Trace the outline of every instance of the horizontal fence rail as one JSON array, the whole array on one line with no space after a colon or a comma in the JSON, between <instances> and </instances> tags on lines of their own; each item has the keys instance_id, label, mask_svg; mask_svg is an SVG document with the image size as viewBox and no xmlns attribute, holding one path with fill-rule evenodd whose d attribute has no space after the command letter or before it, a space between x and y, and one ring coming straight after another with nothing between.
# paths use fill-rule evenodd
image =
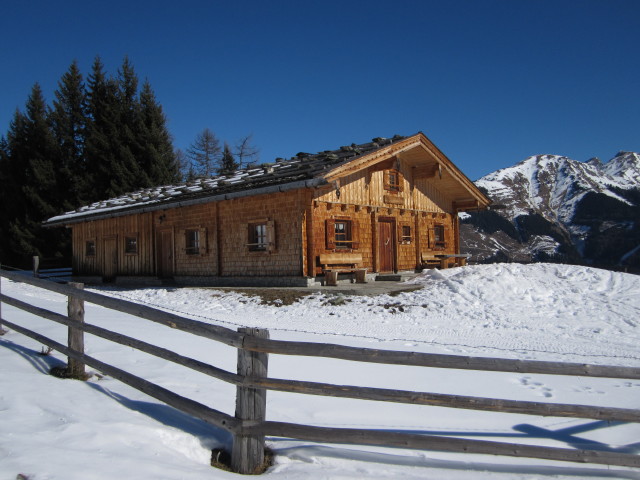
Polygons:
<instances>
[{"instance_id":1,"label":"horizontal fence rail","mask_svg":"<svg viewBox=\"0 0 640 480\"><path fill-rule=\"evenodd\" d=\"M146 306L65 285L0 270L0 276L68 296L70 300L86 301L238 348L238 373L233 373L134 338L74 319L69 308L69 316L61 315L0 293L0 327L6 326L68 356L70 365L72 360L88 365L163 402L233 434L232 468L239 473L253 473L263 461L264 436L280 436L312 441L400 447L439 451L489 454L636 467L640 467L640 456L618 452L576 450L396 432L382 432L374 430L321 427L266 421L266 390L294 393L432 406L545 416L581 418L627 422L640 422L640 410L608 407L522 401L332 384L269 378L267 374L268 354L296 355L395 365L505 372L633 379L640 379L640 368L448 355L358 348L334 344L269 340L266 330L252 329L233 330L192 320ZM231 416L177 394L141 378L84 354L82 346L71 348L72 333L85 332L172 362L237 386L236 415ZM68 327L70 343L66 346L5 319L1 313L3 303Z\"/></svg>"}]
</instances>

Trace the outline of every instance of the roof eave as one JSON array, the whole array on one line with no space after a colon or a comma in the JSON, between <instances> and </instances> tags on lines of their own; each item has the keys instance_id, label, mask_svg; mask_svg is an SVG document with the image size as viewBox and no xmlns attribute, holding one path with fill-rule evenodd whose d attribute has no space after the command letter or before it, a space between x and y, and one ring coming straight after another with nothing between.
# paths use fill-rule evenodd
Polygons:
<instances>
[{"instance_id":1,"label":"roof eave","mask_svg":"<svg viewBox=\"0 0 640 480\"><path fill-rule=\"evenodd\" d=\"M138 214L215 202L220 201L272 193L279 193L302 188L314 188L327 182L322 178L309 179L257 188L232 192L206 195L184 200L171 200L149 203L142 205L134 205L112 208L107 211L101 211L56 216L42 223L43 227L50 227L67 226L88 221L92 221L118 217L134 214Z\"/></svg>"}]
</instances>

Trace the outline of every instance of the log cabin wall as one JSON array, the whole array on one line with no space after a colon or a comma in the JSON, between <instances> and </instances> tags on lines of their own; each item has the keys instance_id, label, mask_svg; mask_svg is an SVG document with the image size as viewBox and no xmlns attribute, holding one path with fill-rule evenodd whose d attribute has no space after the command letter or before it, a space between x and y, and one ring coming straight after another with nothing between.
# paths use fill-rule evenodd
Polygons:
<instances>
[{"instance_id":1,"label":"log cabin wall","mask_svg":"<svg viewBox=\"0 0 640 480\"><path fill-rule=\"evenodd\" d=\"M304 251L303 246L303 221L305 208L310 202L310 191L297 190L290 192L269 194L235 199L86 222L73 225L73 268L77 274L109 277L122 276L146 276L159 274L158 253L162 231L168 233L170 240L167 247L171 257L169 270L164 276L303 276ZM269 243L265 248L250 248L250 227L264 223L264 232ZM109 268L109 255L117 259L115 267ZM135 238L136 253L127 253L132 249L131 238ZM197 234L197 246L190 243Z\"/></svg>"},{"instance_id":2,"label":"log cabin wall","mask_svg":"<svg viewBox=\"0 0 640 480\"><path fill-rule=\"evenodd\" d=\"M152 275L154 271L154 264L152 227L153 223L151 212L139 214L74 224L72 228L73 246L73 255L72 264L74 272L83 275L103 275L105 265L107 257L115 254L116 264L113 268L116 274L123 275Z\"/></svg>"},{"instance_id":3,"label":"log cabin wall","mask_svg":"<svg viewBox=\"0 0 640 480\"><path fill-rule=\"evenodd\" d=\"M220 242L220 270L218 274L224 276L303 276L303 215L309 195L300 190L292 191L227 200L218 203L218 227ZM252 250L249 245L250 234L248 230L257 224L266 224L269 245L263 250Z\"/></svg>"},{"instance_id":4,"label":"log cabin wall","mask_svg":"<svg viewBox=\"0 0 640 480\"><path fill-rule=\"evenodd\" d=\"M157 235L161 232L169 232L172 242L166 247L173 252L173 274L177 276L207 276L216 274L218 263L217 249L216 214L217 205L212 203L170 209L153 212L154 218L154 228ZM189 241L190 232L197 232L197 246ZM155 272L159 271L157 267L158 259L154 257ZM154 241L159 244L157 236ZM166 276L172 276L169 271Z\"/></svg>"},{"instance_id":5,"label":"log cabin wall","mask_svg":"<svg viewBox=\"0 0 640 480\"><path fill-rule=\"evenodd\" d=\"M393 271L413 270L419 267L422 254L459 253L456 238L457 215L453 211L452 201L440 190L438 177L413 179L413 170L394 158L341 178L327 186L316 190L314 197L312 212L313 219L312 224L313 234L309 236L314 247L308 250L316 260L310 264L316 275L322 273L317 259L320 254L341 251L360 253L363 259L363 266L373 272L384 271L378 241L380 221L390 223L393 229ZM327 241L328 229L333 225L332 220L352 222L357 248L337 248ZM388 183L389 171L397 173L397 182L391 189Z\"/></svg>"}]
</instances>

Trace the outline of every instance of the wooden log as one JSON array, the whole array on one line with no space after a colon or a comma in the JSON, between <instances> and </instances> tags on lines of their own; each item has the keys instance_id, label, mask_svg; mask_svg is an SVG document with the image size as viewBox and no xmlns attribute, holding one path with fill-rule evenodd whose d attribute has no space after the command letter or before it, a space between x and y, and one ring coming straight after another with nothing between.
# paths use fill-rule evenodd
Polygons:
<instances>
[{"instance_id":1,"label":"wooden log","mask_svg":"<svg viewBox=\"0 0 640 480\"><path fill-rule=\"evenodd\" d=\"M2 324L2 302L0 299L0 336L3 336L6 332L7 334L6 330L3 329ZM1 275L0 278L0 297L2 294L2 284ZM2 265L0 263L0 275L2 270Z\"/></svg>"},{"instance_id":2,"label":"wooden log","mask_svg":"<svg viewBox=\"0 0 640 480\"><path fill-rule=\"evenodd\" d=\"M350 347L340 345L305 342L287 342L253 337L245 339L243 348L253 351L289 355L314 356L375 363L428 367L544 374L631 379L640 379L640 368L584 364L494 358L486 357L469 357L452 355L382 350ZM28 277L10 272L0 271L0 275L15 281L27 283L66 295L73 294L87 301L153 321L237 347L242 345L242 340L238 333L228 329L186 319L179 316L134 303L89 292L77 290L67 286Z\"/></svg>"},{"instance_id":3,"label":"wooden log","mask_svg":"<svg viewBox=\"0 0 640 480\"><path fill-rule=\"evenodd\" d=\"M64 295L72 295L85 301L91 303L135 316L210 339L215 340L230 346L239 347L242 343L242 336L232 330L222 327L192 320L170 313L132 302L74 288L69 286L10 272L2 271L0 275L17 282L25 283Z\"/></svg>"},{"instance_id":4,"label":"wooden log","mask_svg":"<svg viewBox=\"0 0 640 480\"><path fill-rule=\"evenodd\" d=\"M73 351L64 345L49 338L8 321L5 321L8 326L18 332L54 349L66 355L74 358L130 386L179 410L202 420L212 425L226 430L233 433L240 430L240 422L231 416L173 392L118 368L102 362L90 356Z\"/></svg>"},{"instance_id":5,"label":"wooden log","mask_svg":"<svg viewBox=\"0 0 640 480\"><path fill-rule=\"evenodd\" d=\"M578 450L562 448L537 446L438 436L375 430L332 428L291 424L291 423L269 421L261 424L251 425L243 427L243 431L259 434L320 442L365 445L387 446L421 450L498 455L583 463L588 463L615 466L640 467L640 456L636 455L606 451Z\"/></svg>"},{"instance_id":6,"label":"wooden log","mask_svg":"<svg viewBox=\"0 0 640 480\"><path fill-rule=\"evenodd\" d=\"M33 272L33 277L38 278L39 278L39 265L40 261L39 256L33 256L32 258Z\"/></svg>"},{"instance_id":7,"label":"wooden log","mask_svg":"<svg viewBox=\"0 0 640 480\"><path fill-rule=\"evenodd\" d=\"M293 393L390 402L521 414L634 422L640 422L640 410L592 406L519 401L434 393L327 384L323 383L266 378L246 377L234 374L194 359L188 358L166 349L93 325L85 323L77 327L84 331L175 363L235 385L249 388L273 390ZM15 307L68 326L73 324L66 317L0 294L0 300Z\"/></svg>"},{"instance_id":8,"label":"wooden log","mask_svg":"<svg viewBox=\"0 0 640 480\"><path fill-rule=\"evenodd\" d=\"M86 332L123 345L128 346L232 384L249 388L264 389L293 393L390 402L510 413L577 418L586 418L619 421L636 422L640 421L640 411L629 409L521 401L410 391L373 388L268 378L242 377L194 359L188 358L166 349L93 325L84 323L79 328ZM0 300L15 307L68 326L72 324L66 317L0 294Z\"/></svg>"},{"instance_id":9,"label":"wooden log","mask_svg":"<svg viewBox=\"0 0 640 480\"><path fill-rule=\"evenodd\" d=\"M243 432L234 434L231 461L231 467L234 472L244 474L253 474L263 467L264 461L264 450L265 446L263 434L247 434ZM242 425L264 422L266 417L266 389L238 386L237 389L235 418L242 421ZM243 349L238 349L238 376L245 377L250 380L266 377L268 369L268 354L248 351ZM240 328L238 332L248 337L269 338L268 330L253 328Z\"/></svg>"},{"instance_id":10,"label":"wooden log","mask_svg":"<svg viewBox=\"0 0 640 480\"><path fill-rule=\"evenodd\" d=\"M8 304L38 316L48 319L66 326L74 326L84 332L92 334L116 343L137 349L141 351L186 367L199 372L235 385L242 385L244 379L235 374L194 359L180 355L170 350L150 344L146 342L121 334L87 323L76 325L70 321L67 317L7 296L0 294L0 300L4 301Z\"/></svg>"},{"instance_id":11,"label":"wooden log","mask_svg":"<svg viewBox=\"0 0 640 480\"><path fill-rule=\"evenodd\" d=\"M313 356L373 363L440 368L450 368L468 370L477 370L560 375L630 379L640 379L640 368L634 367L609 366L586 364L496 358L488 357L468 357L464 356L358 348L334 344L272 340L254 337L245 339L244 349L255 351L286 355Z\"/></svg>"},{"instance_id":12,"label":"wooden log","mask_svg":"<svg viewBox=\"0 0 640 480\"><path fill-rule=\"evenodd\" d=\"M84 324L84 301L74 296L68 296L68 318L73 323ZM83 330L70 325L68 328L68 345L71 350L84 354L84 337ZM68 357L67 374L72 378L86 380L85 365L81 362L72 357ZM74 288L81 290L84 289L84 284L72 282L68 284Z\"/></svg>"},{"instance_id":13,"label":"wooden log","mask_svg":"<svg viewBox=\"0 0 640 480\"><path fill-rule=\"evenodd\" d=\"M458 395L365 387L265 378L263 379L247 379L244 385L271 390L301 394L347 398L362 400L377 401L452 408L543 416L595 419L611 421L634 422L640 422L640 410L623 408L537 402L500 399Z\"/></svg>"}]
</instances>

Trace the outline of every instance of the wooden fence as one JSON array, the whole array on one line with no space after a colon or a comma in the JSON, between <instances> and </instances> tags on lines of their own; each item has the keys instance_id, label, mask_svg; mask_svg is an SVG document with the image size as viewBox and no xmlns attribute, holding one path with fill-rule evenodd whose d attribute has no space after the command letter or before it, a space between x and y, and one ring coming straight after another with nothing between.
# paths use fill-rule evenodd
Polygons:
<instances>
[{"instance_id":1,"label":"wooden fence","mask_svg":"<svg viewBox=\"0 0 640 480\"><path fill-rule=\"evenodd\" d=\"M252 473L259 470L264 460L264 436L283 437L318 442L386 446L425 450L500 455L633 467L640 467L640 456L627 453L536 446L408 433L346 428L327 428L266 420L266 390L294 393L510 413L629 422L640 422L640 410L511 400L340 385L268 378L268 354L320 357L383 364L505 372L633 379L640 380L640 368L463 356L358 348L334 344L280 341L270 339L267 330L242 328L237 331L188 319L150 307L82 290L82 284L65 285L0 270L0 276L69 296L68 316L61 315L0 293L0 331L4 325L68 356L68 372L76 377L83 377L86 364L184 412L230 432L234 436L231 460L233 472ZM180 395L125 371L86 355L83 351L83 336L84 332L136 349L205 374L236 386L236 416L229 415ZM85 301L222 343L238 349L238 368L235 374L158 346L84 322L84 305ZM1 302L69 327L69 345L64 345L14 323L2 316Z\"/></svg>"}]
</instances>

